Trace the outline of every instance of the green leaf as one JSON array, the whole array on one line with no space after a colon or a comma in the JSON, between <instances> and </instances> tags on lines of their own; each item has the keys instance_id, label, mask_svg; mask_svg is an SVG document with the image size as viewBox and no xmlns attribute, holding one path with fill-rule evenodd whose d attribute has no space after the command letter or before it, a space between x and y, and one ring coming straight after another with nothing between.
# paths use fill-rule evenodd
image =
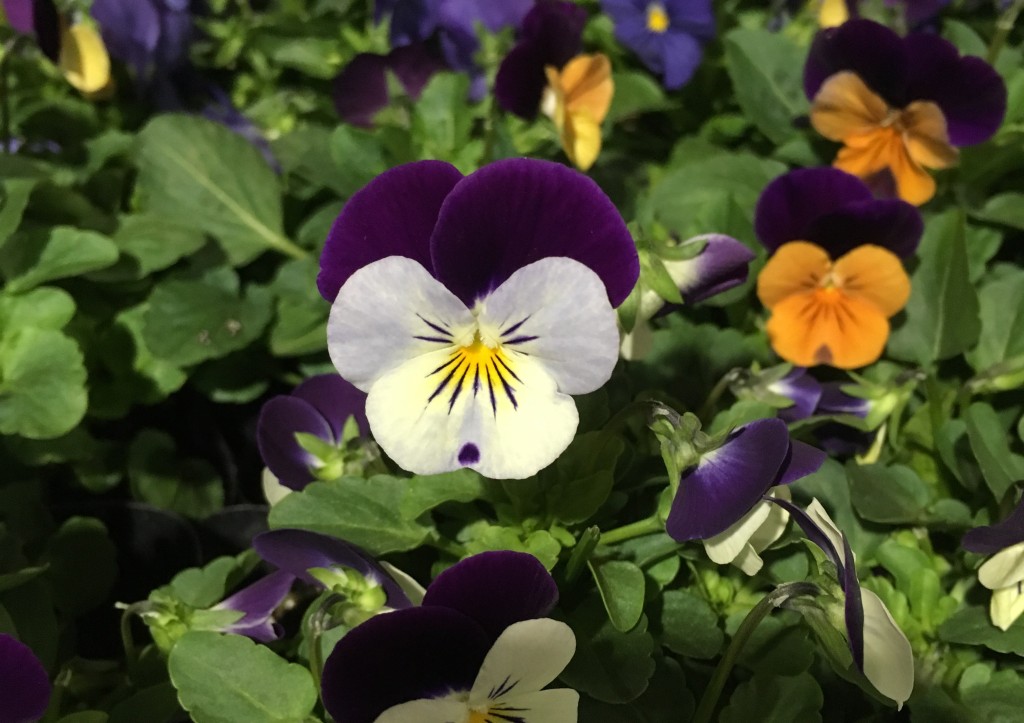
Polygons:
<instances>
[{"instance_id":1,"label":"green leaf","mask_svg":"<svg viewBox=\"0 0 1024 723\"><path fill-rule=\"evenodd\" d=\"M201 519L219 510L224 504L224 489L216 470L204 460L182 457L176 452L174 441L168 434L155 430L144 430L134 438L128 453L128 471L134 497L160 508L174 511L187 516Z\"/></svg>"},{"instance_id":2,"label":"green leaf","mask_svg":"<svg viewBox=\"0 0 1024 723\"><path fill-rule=\"evenodd\" d=\"M635 626L643 612L645 587L643 570L628 561L613 560L598 563L593 561L587 562L610 620L618 631L627 632Z\"/></svg>"},{"instance_id":3,"label":"green leaf","mask_svg":"<svg viewBox=\"0 0 1024 723\"><path fill-rule=\"evenodd\" d=\"M611 105L606 120L609 124L645 113L665 109L669 107L664 90L648 73L628 71L613 73L614 93Z\"/></svg>"},{"instance_id":4,"label":"green leaf","mask_svg":"<svg viewBox=\"0 0 1024 723\"><path fill-rule=\"evenodd\" d=\"M178 219L217 238L232 265L246 264L267 249L272 249L300 258L306 254L283 235L281 194L277 179L257 149L245 139L222 125L194 115L169 114L155 117L139 132L137 153L139 172L136 189L146 213Z\"/></svg>"},{"instance_id":5,"label":"green leaf","mask_svg":"<svg viewBox=\"0 0 1024 723\"><path fill-rule=\"evenodd\" d=\"M343 196L350 196L388 168L379 139L373 132L346 125L339 125L332 134L330 140L330 156L334 163L336 180L335 185Z\"/></svg>"},{"instance_id":6,"label":"green leaf","mask_svg":"<svg viewBox=\"0 0 1024 723\"><path fill-rule=\"evenodd\" d=\"M964 416L970 446L979 465L988 486L997 500L1001 500L1007 491L1018 481L1024 478L1024 457L1011 452L1009 446L1009 432L1001 421L993 408L987 404L978 402L971 404Z\"/></svg>"},{"instance_id":7,"label":"green leaf","mask_svg":"<svg viewBox=\"0 0 1024 723\"><path fill-rule=\"evenodd\" d=\"M692 658L707 659L715 657L721 649L725 636L719 625L718 617L705 600L687 590L672 590L663 593L660 623L660 631L662 644L677 654Z\"/></svg>"},{"instance_id":8,"label":"green leaf","mask_svg":"<svg viewBox=\"0 0 1024 723\"><path fill-rule=\"evenodd\" d=\"M75 314L76 306L72 297L65 291L52 287L40 287L23 294L10 295L6 293L0 293L0 329L8 330L17 327L32 327L43 329L59 330L66 326Z\"/></svg>"},{"instance_id":9,"label":"green leaf","mask_svg":"<svg viewBox=\"0 0 1024 723\"><path fill-rule=\"evenodd\" d=\"M86 373L81 352L74 341L57 330L30 328L13 330L0 339L0 434L18 434L35 439L47 439L61 436L77 425L84 415L87 408Z\"/></svg>"},{"instance_id":10,"label":"green leaf","mask_svg":"<svg viewBox=\"0 0 1024 723\"><path fill-rule=\"evenodd\" d=\"M569 686L603 702L617 704L630 702L645 692L655 669L655 663L652 657L655 642L647 630L647 618L642 616L636 626L626 633L618 631L608 618L599 600L591 596L568 617L567 621L576 635L577 647L575 656L559 678Z\"/></svg>"},{"instance_id":11,"label":"green leaf","mask_svg":"<svg viewBox=\"0 0 1024 723\"><path fill-rule=\"evenodd\" d=\"M783 34L759 29L737 28L728 33L725 38L725 51L726 65L735 90L736 99L748 118L775 144L781 145L799 132L794 125L794 119L808 112L808 106L802 85L802 72L806 51Z\"/></svg>"},{"instance_id":12,"label":"green leaf","mask_svg":"<svg viewBox=\"0 0 1024 723\"><path fill-rule=\"evenodd\" d=\"M469 90L469 80L468 75L444 72L434 75L423 90L414 108L412 131L422 150L422 157L450 161L464 173L475 170L476 162L483 149L480 140L469 140L473 121L473 114L466 104L466 97Z\"/></svg>"},{"instance_id":13,"label":"green leaf","mask_svg":"<svg viewBox=\"0 0 1024 723\"><path fill-rule=\"evenodd\" d=\"M147 215L131 215L123 218L117 231L113 234L112 239L124 256L121 261L126 266L120 271L128 278L142 278L155 272L169 267L179 260L196 252L207 242L202 233L176 219Z\"/></svg>"},{"instance_id":14,"label":"green leaf","mask_svg":"<svg viewBox=\"0 0 1024 723\"><path fill-rule=\"evenodd\" d=\"M963 214L954 209L929 220L918 251L920 264L911 277L912 289L902 324L892 332L888 345L890 356L928 366L937 361L953 357L972 347L978 340L981 328L978 296L970 281L970 272L965 243L965 220Z\"/></svg>"},{"instance_id":15,"label":"green leaf","mask_svg":"<svg viewBox=\"0 0 1024 723\"><path fill-rule=\"evenodd\" d=\"M598 432L589 432L577 436L555 463L541 472L537 477L546 490L547 510L553 518L565 524L578 524L591 518L607 499L614 484L614 471L618 460L625 448L623 441L617 437Z\"/></svg>"},{"instance_id":16,"label":"green leaf","mask_svg":"<svg viewBox=\"0 0 1024 723\"><path fill-rule=\"evenodd\" d=\"M966 356L974 369L980 371L1024 353L1024 272L1016 269L1008 275L991 281L982 286L979 293L981 328L977 346Z\"/></svg>"},{"instance_id":17,"label":"green leaf","mask_svg":"<svg viewBox=\"0 0 1024 723\"><path fill-rule=\"evenodd\" d=\"M989 664L978 663L964 670L959 682L960 700L970 712L973 720L996 723L1012 723L1020 719L1020 710L1024 707L1024 680L1015 670L1002 670L994 673Z\"/></svg>"},{"instance_id":18,"label":"green leaf","mask_svg":"<svg viewBox=\"0 0 1024 723\"><path fill-rule=\"evenodd\" d=\"M0 190L2 194L0 198L0 244L6 241L18 227L21 221L32 191L41 179L37 178L8 178L0 182Z\"/></svg>"},{"instance_id":19,"label":"green leaf","mask_svg":"<svg viewBox=\"0 0 1024 723\"><path fill-rule=\"evenodd\" d=\"M175 689L171 683L165 682L143 689L112 707L108 723L138 723L143 720L152 723L168 723L181 713Z\"/></svg>"},{"instance_id":20,"label":"green leaf","mask_svg":"<svg viewBox=\"0 0 1024 723\"><path fill-rule=\"evenodd\" d=\"M286 662L266 647L258 645L245 637L207 632L188 632L172 649L168 662L169 673L182 705L197 723L301 723L310 715L317 700L317 692L309 672L300 665Z\"/></svg>"},{"instance_id":21,"label":"green leaf","mask_svg":"<svg viewBox=\"0 0 1024 723\"><path fill-rule=\"evenodd\" d=\"M932 492L928 485L910 468L899 465L888 467L880 464L862 465L851 463L847 467L850 484L850 492L856 512L868 521L894 524L920 522L932 497Z\"/></svg>"},{"instance_id":22,"label":"green leaf","mask_svg":"<svg viewBox=\"0 0 1024 723\"><path fill-rule=\"evenodd\" d=\"M474 471L467 468L435 475L415 476L407 481L407 488L401 500L401 514L405 519L414 520L443 503L448 502L470 502L485 496L486 486L484 478Z\"/></svg>"},{"instance_id":23,"label":"green leaf","mask_svg":"<svg viewBox=\"0 0 1024 723\"><path fill-rule=\"evenodd\" d=\"M117 260L119 253L117 246L107 237L97 233L58 225L45 235L36 232L19 234L10 238L0 250L0 269L8 282L6 287L9 292L27 291L47 281L74 276L109 266Z\"/></svg>"},{"instance_id":24,"label":"green leaf","mask_svg":"<svg viewBox=\"0 0 1024 723\"><path fill-rule=\"evenodd\" d=\"M270 350L276 356L298 356L326 350L326 327L330 306L319 294L316 284L319 265L314 259L291 260L281 266L270 288L278 297L276 307L277 314L270 331Z\"/></svg>"},{"instance_id":25,"label":"green leaf","mask_svg":"<svg viewBox=\"0 0 1024 723\"><path fill-rule=\"evenodd\" d=\"M156 286L152 292L144 319L143 335L147 346L155 356L176 366L186 366L225 356L229 353L243 348L260 336L272 317L270 294L260 287L250 287L244 295L239 293L237 278L229 270L226 274L210 274L199 280L170 279Z\"/></svg>"},{"instance_id":26,"label":"green leaf","mask_svg":"<svg viewBox=\"0 0 1024 723\"><path fill-rule=\"evenodd\" d=\"M946 620L938 629L938 637L945 642L967 645L981 645L1000 653L1011 653L1018 656L1024 656L1024 618L1018 618L1005 632L991 623L987 610L979 606L971 606L961 610Z\"/></svg>"},{"instance_id":27,"label":"green leaf","mask_svg":"<svg viewBox=\"0 0 1024 723\"><path fill-rule=\"evenodd\" d=\"M823 693L818 683L810 673L805 672L795 676L782 676L770 674L758 674L738 686L731 696L728 706L722 710L719 720L723 723L747 723L751 721L785 721L789 723L816 723L821 721L820 711L824 701Z\"/></svg>"},{"instance_id":28,"label":"green leaf","mask_svg":"<svg viewBox=\"0 0 1024 723\"><path fill-rule=\"evenodd\" d=\"M236 557L224 556L216 558L201 568L188 568L176 574L169 584L170 592L175 598L196 609L207 608L222 600L230 588L249 573L258 560L253 554L243 554Z\"/></svg>"},{"instance_id":29,"label":"green leaf","mask_svg":"<svg viewBox=\"0 0 1024 723\"><path fill-rule=\"evenodd\" d=\"M972 211L972 216L988 222L997 223L1019 229L1024 229L1024 193L1016 192L1006 192L989 197L981 208Z\"/></svg>"},{"instance_id":30,"label":"green leaf","mask_svg":"<svg viewBox=\"0 0 1024 723\"><path fill-rule=\"evenodd\" d=\"M54 601L58 609L74 617L99 606L105 602L118 576L117 549L108 536L106 527L100 521L93 518L73 517L66 521L50 540L43 557L50 567L50 580L53 590Z\"/></svg>"},{"instance_id":31,"label":"green leaf","mask_svg":"<svg viewBox=\"0 0 1024 723\"><path fill-rule=\"evenodd\" d=\"M335 536L365 549L375 555L415 548L425 540L431 529L402 516L402 500L407 492L408 480L384 475L377 475L368 479L346 477L330 482L316 482L297 492L288 495L271 509L268 522L272 528L295 527Z\"/></svg>"}]
</instances>

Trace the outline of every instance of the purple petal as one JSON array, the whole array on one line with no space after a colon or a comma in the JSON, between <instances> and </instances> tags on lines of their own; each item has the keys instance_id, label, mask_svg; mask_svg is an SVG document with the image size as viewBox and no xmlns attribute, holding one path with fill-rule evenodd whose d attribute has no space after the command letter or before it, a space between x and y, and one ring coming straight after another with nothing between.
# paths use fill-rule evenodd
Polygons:
<instances>
[{"instance_id":1,"label":"purple petal","mask_svg":"<svg viewBox=\"0 0 1024 723\"><path fill-rule=\"evenodd\" d=\"M789 451L774 481L773 486L790 484L817 471L828 457L825 452L802 442L792 441Z\"/></svg>"},{"instance_id":2,"label":"purple petal","mask_svg":"<svg viewBox=\"0 0 1024 723\"><path fill-rule=\"evenodd\" d=\"M436 28L438 19L438 0L377 0L375 4L375 19L378 24L386 13L391 15L389 30L392 47L404 46L424 40L430 36Z\"/></svg>"},{"instance_id":3,"label":"purple petal","mask_svg":"<svg viewBox=\"0 0 1024 723\"><path fill-rule=\"evenodd\" d=\"M445 30L457 29L475 36L475 27L478 22L493 34L507 27L520 27L526 15L534 4L534 0L503 0L499 3L492 0L441 0L440 23Z\"/></svg>"},{"instance_id":4,"label":"purple petal","mask_svg":"<svg viewBox=\"0 0 1024 723\"><path fill-rule=\"evenodd\" d=\"M1024 499L1023 497L1011 514L1005 519L996 524L974 528L964 535L961 543L965 550L981 554L992 554L1006 548L1024 541Z\"/></svg>"},{"instance_id":5,"label":"purple petal","mask_svg":"<svg viewBox=\"0 0 1024 723\"><path fill-rule=\"evenodd\" d=\"M666 89L673 90L680 88L690 80L700 63L703 55L702 45L698 39L688 33L668 31L664 35L662 40L663 66L663 84Z\"/></svg>"},{"instance_id":6,"label":"purple petal","mask_svg":"<svg viewBox=\"0 0 1024 723\"><path fill-rule=\"evenodd\" d=\"M845 598L845 619L850 649L857 668L862 672L864 667L864 616L862 596L852 550L847 539L844 534L843 538L844 552L844 564L840 581L843 587Z\"/></svg>"},{"instance_id":7,"label":"purple petal","mask_svg":"<svg viewBox=\"0 0 1024 723\"><path fill-rule=\"evenodd\" d=\"M521 267L543 258L565 255L590 267L604 281L611 304L616 307L629 295L639 275L639 262L635 246L619 212L597 184L584 175L557 163L530 159L512 159L494 162L465 178L444 201L430 244L435 276L470 307L500 285Z\"/></svg>"},{"instance_id":8,"label":"purple petal","mask_svg":"<svg viewBox=\"0 0 1024 723\"><path fill-rule=\"evenodd\" d=\"M543 50L539 44L531 39L517 43L503 60L496 75L494 93L498 102L503 109L527 120L533 120L537 115L547 81L544 71L545 66Z\"/></svg>"},{"instance_id":9,"label":"purple petal","mask_svg":"<svg viewBox=\"0 0 1024 723\"><path fill-rule=\"evenodd\" d=\"M138 77L144 77L150 70L149 66L160 39L161 31L161 17L156 7L148 0L95 0L92 5L91 14L98 24L103 41L111 56L133 66Z\"/></svg>"},{"instance_id":10,"label":"purple petal","mask_svg":"<svg viewBox=\"0 0 1024 723\"><path fill-rule=\"evenodd\" d=\"M423 90L434 75L439 72L445 70L445 64L424 44L415 44L394 49L387 57L388 67L397 77L411 99L418 100Z\"/></svg>"},{"instance_id":11,"label":"purple petal","mask_svg":"<svg viewBox=\"0 0 1024 723\"><path fill-rule=\"evenodd\" d=\"M35 3L31 0L3 0L3 7L7 20L8 25L19 33L30 35L34 34L33 12Z\"/></svg>"},{"instance_id":12,"label":"purple petal","mask_svg":"<svg viewBox=\"0 0 1024 723\"><path fill-rule=\"evenodd\" d=\"M761 419L734 430L723 446L703 456L699 464L683 474L666 523L667 533L676 540L706 539L724 531L750 510L774 483L789 452L790 442L786 424L780 419Z\"/></svg>"},{"instance_id":13,"label":"purple petal","mask_svg":"<svg viewBox=\"0 0 1024 723\"><path fill-rule=\"evenodd\" d=\"M886 5L893 6L898 4L903 6L905 20L908 28L915 29L936 18L942 9L949 5L950 0L886 0Z\"/></svg>"},{"instance_id":14,"label":"purple petal","mask_svg":"<svg viewBox=\"0 0 1024 723\"><path fill-rule=\"evenodd\" d=\"M306 401L288 396L276 396L263 405L257 424L257 444L263 461L281 483L293 490L300 490L316 478L310 469L315 460L314 456L300 446L295 436L298 432L310 434L332 443L336 440L331 427L318 410Z\"/></svg>"},{"instance_id":15,"label":"purple petal","mask_svg":"<svg viewBox=\"0 0 1024 723\"><path fill-rule=\"evenodd\" d=\"M845 382L827 382L822 385L822 392L820 401L816 410L816 414L849 414L865 418L870 410L871 404L869 400L847 394L841 390Z\"/></svg>"},{"instance_id":16,"label":"purple petal","mask_svg":"<svg viewBox=\"0 0 1024 723\"><path fill-rule=\"evenodd\" d=\"M939 36L916 32L903 40L909 62L908 100L931 100L938 104L944 114L951 144L959 146L970 145L985 141L995 133L1001 124L1006 112L1007 94L1005 83L993 67L979 57L961 57L956 47Z\"/></svg>"},{"instance_id":17,"label":"purple petal","mask_svg":"<svg viewBox=\"0 0 1024 723\"><path fill-rule=\"evenodd\" d=\"M395 609L408 607L412 604L401 588L377 563L373 558L357 547L336 538L303 530L291 529L280 529L258 534L252 541L253 547L264 560L310 584L321 587L321 583L309 574L308 569L323 568L329 569L341 567L354 570L367 579L377 582L386 593L388 606Z\"/></svg>"},{"instance_id":18,"label":"purple petal","mask_svg":"<svg viewBox=\"0 0 1024 723\"><path fill-rule=\"evenodd\" d=\"M869 20L852 19L838 27L819 32L812 43L804 71L804 87L807 97L812 100L826 79L835 73L845 70L852 71L893 107L903 108L909 100L906 96L908 72L908 58L901 38L887 27Z\"/></svg>"},{"instance_id":19,"label":"purple petal","mask_svg":"<svg viewBox=\"0 0 1024 723\"><path fill-rule=\"evenodd\" d=\"M509 626L520 621L544 617L551 611L558 599L558 588L550 574L538 560L530 554L510 551L482 552L465 559L442 572L429 586L422 602L423 606L441 606L457 610L475 620L487 634L492 642Z\"/></svg>"},{"instance_id":20,"label":"purple petal","mask_svg":"<svg viewBox=\"0 0 1024 723\"><path fill-rule=\"evenodd\" d=\"M388 104L387 75L388 60L385 56L364 53L355 56L335 78L332 84L332 97L336 111L341 118L350 124L367 128L372 127L374 115Z\"/></svg>"},{"instance_id":21,"label":"purple petal","mask_svg":"<svg viewBox=\"0 0 1024 723\"><path fill-rule=\"evenodd\" d=\"M492 642L473 620L455 610L435 606L410 608L375 616L347 633L337 644L325 663L322 679L322 700L327 711L338 723L372 723L383 711L398 704L423 698L441 697L451 691L469 691Z\"/></svg>"},{"instance_id":22,"label":"purple petal","mask_svg":"<svg viewBox=\"0 0 1024 723\"><path fill-rule=\"evenodd\" d=\"M774 496L765 498L770 502L779 506L787 511L809 540L820 548L831 562L835 565L839 575L841 584L845 584L843 580L845 573L844 559L840 557L839 552L825 533L803 509L789 501Z\"/></svg>"},{"instance_id":23,"label":"purple petal","mask_svg":"<svg viewBox=\"0 0 1024 723\"><path fill-rule=\"evenodd\" d=\"M917 208L907 202L894 198L886 198L853 202L816 218L810 225L806 239L826 249L834 259L860 245L871 244L886 248L902 258L910 257L916 249L923 233L923 221Z\"/></svg>"},{"instance_id":24,"label":"purple petal","mask_svg":"<svg viewBox=\"0 0 1024 723\"><path fill-rule=\"evenodd\" d=\"M365 412L366 393L361 391L337 374L325 374L308 378L293 390L291 397L305 401L318 411L331 428L334 440L341 440L344 426L348 418L354 416L362 436L369 435L369 427Z\"/></svg>"},{"instance_id":25,"label":"purple petal","mask_svg":"<svg viewBox=\"0 0 1024 723\"><path fill-rule=\"evenodd\" d=\"M711 39L715 32L715 18L711 0L664 0L664 6L670 21L670 28L681 30L702 39ZM646 13L646 7L651 3L645 3L644 9Z\"/></svg>"},{"instance_id":26,"label":"purple petal","mask_svg":"<svg viewBox=\"0 0 1024 723\"><path fill-rule=\"evenodd\" d=\"M380 175L351 197L332 226L320 259L321 269L317 281L321 296L332 302L342 284L358 269L374 261L396 254L416 260L429 270L433 267L430 258L431 238L443 202L463 176L453 165L439 161L421 161L396 167Z\"/></svg>"},{"instance_id":27,"label":"purple petal","mask_svg":"<svg viewBox=\"0 0 1024 723\"><path fill-rule=\"evenodd\" d=\"M805 368L795 367L785 377L769 386L770 391L788 398L793 401L793 405L779 410L778 417L788 423L806 418L812 415L817 407L822 396L822 385L809 375Z\"/></svg>"},{"instance_id":28,"label":"purple petal","mask_svg":"<svg viewBox=\"0 0 1024 723\"><path fill-rule=\"evenodd\" d=\"M692 260L695 272L679 287L686 303L692 304L714 296L745 282L748 276L750 262L757 256L740 241L722 234L708 234L691 240L702 240L708 243L697 257Z\"/></svg>"},{"instance_id":29,"label":"purple petal","mask_svg":"<svg viewBox=\"0 0 1024 723\"><path fill-rule=\"evenodd\" d=\"M766 186L758 201L755 214L755 230L760 241L770 251L774 251L787 242L800 240L807 241L817 218L839 210L853 203L872 201L871 192L859 178L836 169L823 167L795 170L778 177Z\"/></svg>"},{"instance_id":30,"label":"purple petal","mask_svg":"<svg viewBox=\"0 0 1024 723\"><path fill-rule=\"evenodd\" d=\"M290 572L279 570L266 576L222 601L213 609L222 610L232 610L244 612L245 616L222 631L246 636L260 642L270 642L280 638L281 628L274 623L272 616L275 610L288 595L295 578Z\"/></svg>"},{"instance_id":31,"label":"purple petal","mask_svg":"<svg viewBox=\"0 0 1024 723\"><path fill-rule=\"evenodd\" d=\"M30 648L8 634L0 634L0 688L3 692L3 701L0 707L0 723L28 723L40 719L46 711L51 692L51 686L46 670Z\"/></svg>"}]
</instances>

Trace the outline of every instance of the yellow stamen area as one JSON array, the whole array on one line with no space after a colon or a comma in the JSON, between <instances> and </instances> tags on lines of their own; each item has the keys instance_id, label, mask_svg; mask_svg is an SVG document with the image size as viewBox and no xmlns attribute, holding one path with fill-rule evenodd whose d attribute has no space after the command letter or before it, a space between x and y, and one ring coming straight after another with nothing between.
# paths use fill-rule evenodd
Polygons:
<instances>
[{"instance_id":1,"label":"yellow stamen area","mask_svg":"<svg viewBox=\"0 0 1024 723\"><path fill-rule=\"evenodd\" d=\"M489 723L489 711L471 711L466 723Z\"/></svg>"},{"instance_id":2,"label":"yellow stamen area","mask_svg":"<svg viewBox=\"0 0 1024 723\"><path fill-rule=\"evenodd\" d=\"M609 59L603 54L584 54L571 59L560 71L552 66L545 68L548 81L548 88L543 109L555 122L564 151L574 165L585 171L593 165L600 151L601 143L601 126L609 110L614 90Z\"/></svg>"},{"instance_id":3,"label":"yellow stamen area","mask_svg":"<svg viewBox=\"0 0 1024 723\"><path fill-rule=\"evenodd\" d=\"M655 33L664 33L668 28L670 24L670 20L664 6L659 3L651 3L647 8L647 17L646 21L647 29Z\"/></svg>"},{"instance_id":4,"label":"yellow stamen area","mask_svg":"<svg viewBox=\"0 0 1024 723\"><path fill-rule=\"evenodd\" d=\"M104 90L111 82L109 55L102 40L97 32L92 26L80 23L62 28L59 66L66 79L73 87L86 94L94 94Z\"/></svg>"},{"instance_id":5,"label":"yellow stamen area","mask_svg":"<svg viewBox=\"0 0 1024 723\"><path fill-rule=\"evenodd\" d=\"M958 150L950 144L946 121L940 107L929 101L915 101L901 109L891 108L854 73L845 70L828 78L815 96L811 111L811 123L825 137L845 144L836 157L834 167L866 179L888 167L894 178L899 198L919 206L931 199L935 192L935 182L925 168L942 169L954 165L958 159Z\"/></svg>"},{"instance_id":6,"label":"yellow stamen area","mask_svg":"<svg viewBox=\"0 0 1024 723\"><path fill-rule=\"evenodd\" d=\"M905 306L910 292L910 281L898 257L886 249L872 245L859 246L833 262L825 250L809 242L795 241L783 245L767 263L758 278L758 297L772 313L766 328L774 350L785 360L801 366L824 364L846 369L858 368L876 361L883 351L889 332L888 320Z\"/></svg>"},{"instance_id":7,"label":"yellow stamen area","mask_svg":"<svg viewBox=\"0 0 1024 723\"><path fill-rule=\"evenodd\" d=\"M477 330L471 343L454 349L446 362L427 376L432 388L427 404L436 402L446 404L452 408L463 395L478 398L481 394L486 405L491 407L494 415L506 400L514 410L518 406L516 391L521 382L508 355L502 348L501 344L489 345Z\"/></svg>"}]
</instances>

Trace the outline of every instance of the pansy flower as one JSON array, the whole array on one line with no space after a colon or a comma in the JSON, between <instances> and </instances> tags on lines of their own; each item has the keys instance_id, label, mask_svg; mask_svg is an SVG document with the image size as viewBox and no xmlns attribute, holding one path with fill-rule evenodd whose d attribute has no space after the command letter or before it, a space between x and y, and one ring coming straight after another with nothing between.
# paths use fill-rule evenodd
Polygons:
<instances>
[{"instance_id":1,"label":"pansy flower","mask_svg":"<svg viewBox=\"0 0 1024 723\"><path fill-rule=\"evenodd\" d=\"M815 498L805 510L783 500L773 501L788 511L810 541L819 547L835 567L839 585L843 593L844 618L848 645L855 665L879 692L896 702L899 709L910 696L914 682L914 668L913 653L909 642L883 602L873 591L861 587L857 575L854 556L846 536L840 531L819 502Z\"/></svg>"},{"instance_id":2,"label":"pansy flower","mask_svg":"<svg viewBox=\"0 0 1024 723\"><path fill-rule=\"evenodd\" d=\"M832 168L799 169L779 177L767 186L757 204L755 226L759 239L773 254L758 277L758 297L771 314L766 328L774 350L785 360L802 367L826 364L841 368L857 368L877 361L889 336L889 319L903 308L909 296L910 283L900 259L914 251L924 228L918 212L910 205L897 199L874 199L864 183L849 174Z\"/></svg>"},{"instance_id":3,"label":"pansy flower","mask_svg":"<svg viewBox=\"0 0 1024 723\"><path fill-rule=\"evenodd\" d=\"M909 29L919 28L935 18L943 8L949 5L950 0L884 0L884 6L901 14L902 24ZM864 0L818 0L818 15L819 25L823 28L836 27L859 15L859 7Z\"/></svg>"},{"instance_id":4,"label":"pansy flower","mask_svg":"<svg viewBox=\"0 0 1024 723\"><path fill-rule=\"evenodd\" d=\"M788 423L809 417L814 413L822 396L822 385L809 375L806 368L798 367L793 367L785 376L767 385L767 389L773 393L787 398L792 401L792 405L779 410L778 416Z\"/></svg>"},{"instance_id":5,"label":"pansy flower","mask_svg":"<svg viewBox=\"0 0 1024 723\"><path fill-rule=\"evenodd\" d=\"M563 150L574 165L584 171L589 169L596 160L601 148L601 125L609 110L614 90L610 62L604 54L586 54L575 57L560 70L548 65L545 70L548 82L541 108L544 113L553 120L558 131Z\"/></svg>"},{"instance_id":6,"label":"pansy flower","mask_svg":"<svg viewBox=\"0 0 1024 723\"><path fill-rule=\"evenodd\" d=\"M365 435L369 429L365 414L365 394L334 373L309 378L296 387L290 395L275 396L262 406L257 425L256 436L261 456L271 473L286 487L298 491L316 479L335 479L345 472L345 461L341 447L345 439L345 424L355 424L354 436Z\"/></svg>"},{"instance_id":7,"label":"pansy flower","mask_svg":"<svg viewBox=\"0 0 1024 723\"><path fill-rule=\"evenodd\" d=\"M518 721L522 723L574 723L577 719L578 693L567 689L542 690L567 666L575 651L575 638L568 625L545 617L557 602L558 590L551 576L535 558L525 553L501 551L482 553L463 560L439 575L427 589L421 605L374 617L350 631L338 643L324 665L321 692L325 708L334 719L348 723L446 723L453 721Z\"/></svg>"},{"instance_id":8,"label":"pansy flower","mask_svg":"<svg viewBox=\"0 0 1024 723\"><path fill-rule=\"evenodd\" d=\"M918 206L935 195L935 181L926 169L943 169L957 163L959 146L978 144L996 133L1006 111L1006 84L991 66L978 57L961 57L955 46L935 34L915 33L903 38L884 26L869 20L853 20L821 33L814 39L804 71L804 89L812 103L811 123L824 137L844 144L834 163L835 167L866 179L887 169L893 176L899 197Z\"/></svg>"},{"instance_id":9,"label":"pansy flower","mask_svg":"<svg viewBox=\"0 0 1024 723\"><path fill-rule=\"evenodd\" d=\"M603 10L614 19L616 38L636 53L649 69L662 76L664 85L667 89L678 89L690 80L702 58L703 44L714 37L715 23L711 0L602 0Z\"/></svg>"},{"instance_id":10,"label":"pansy flower","mask_svg":"<svg viewBox=\"0 0 1024 723\"><path fill-rule=\"evenodd\" d=\"M417 100L433 75L445 69L445 65L422 42L396 48L385 56L367 53L360 54L353 58L332 82L332 96L337 113L344 120L353 125L367 128L372 127L374 116L390 102L387 78L389 72L393 73L411 100Z\"/></svg>"},{"instance_id":11,"label":"pansy flower","mask_svg":"<svg viewBox=\"0 0 1024 723\"><path fill-rule=\"evenodd\" d=\"M1006 631L1024 611L1024 499L1022 499L1012 513L1004 520L996 524L974 528L964 535L962 545L966 550L980 554L992 555L978 569L978 578L982 585L992 591L990 606L990 616L993 624Z\"/></svg>"},{"instance_id":12,"label":"pansy flower","mask_svg":"<svg viewBox=\"0 0 1024 723\"><path fill-rule=\"evenodd\" d=\"M470 467L491 478L525 478L552 462L571 442L579 420L571 395L594 391L609 379L619 353L615 309L628 295L640 274L636 249L617 209L592 180L560 164L528 159L510 159L491 164L466 177L446 162L426 161L403 165L384 173L351 198L332 227L322 255L318 285L322 295L333 302L328 325L328 350L340 374L368 394L365 411L375 440L398 465L419 475Z\"/></svg>"},{"instance_id":13,"label":"pansy flower","mask_svg":"<svg viewBox=\"0 0 1024 723\"><path fill-rule=\"evenodd\" d=\"M145 84L150 81L165 82L168 75L187 62L188 47L193 35L193 20L187 0L92 0L91 13L99 25L101 34L112 56L129 65L140 83Z\"/></svg>"},{"instance_id":14,"label":"pansy flower","mask_svg":"<svg viewBox=\"0 0 1024 723\"><path fill-rule=\"evenodd\" d=\"M666 523L667 533L677 541L711 538L726 532L752 510L773 487L789 484L816 471L825 460L824 453L801 442L791 440L785 422L773 418L753 421L732 431L720 446L701 455L698 463L683 471Z\"/></svg>"},{"instance_id":15,"label":"pansy flower","mask_svg":"<svg viewBox=\"0 0 1024 723\"><path fill-rule=\"evenodd\" d=\"M46 712L52 689L47 672L40 661L29 647L10 635L0 632L0 678L3 694L2 704L0 704L0 723L29 723L41 719Z\"/></svg>"},{"instance_id":16,"label":"pansy flower","mask_svg":"<svg viewBox=\"0 0 1024 723\"><path fill-rule=\"evenodd\" d=\"M710 560L718 564L732 564L740 568L746 575L755 575L764 566L760 554L783 535L788 523L789 513L781 507L770 503L771 497L790 501L791 494L786 486L773 487L749 512L724 531L701 541Z\"/></svg>"}]
</instances>

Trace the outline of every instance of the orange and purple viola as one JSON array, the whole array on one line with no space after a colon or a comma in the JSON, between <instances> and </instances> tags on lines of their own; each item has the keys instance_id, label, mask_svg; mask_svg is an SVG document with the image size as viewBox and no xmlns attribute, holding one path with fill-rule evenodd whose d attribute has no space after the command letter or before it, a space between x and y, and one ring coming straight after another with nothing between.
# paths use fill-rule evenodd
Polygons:
<instances>
[{"instance_id":1,"label":"orange and purple viola","mask_svg":"<svg viewBox=\"0 0 1024 723\"><path fill-rule=\"evenodd\" d=\"M937 185L927 169L945 169L957 163L960 147L984 142L998 130L1006 111L1006 86L993 68L979 57L961 57L955 46L934 34L913 33L903 38L875 21L856 19L821 32L813 42L804 72L804 89L812 103L811 123L822 136L843 144L833 165L866 180L887 171L892 175L898 197L919 206L934 197Z\"/></svg>"},{"instance_id":2,"label":"orange and purple viola","mask_svg":"<svg viewBox=\"0 0 1024 723\"><path fill-rule=\"evenodd\" d=\"M804 367L823 364L851 370L872 363L880 357L889 334L889 319L901 310L909 297L910 282L900 259L913 254L924 228L919 214L912 205L897 199L874 199L868 187L853 175L831 168L795 170L774 180L760 196L754 225L761 242L773 253L758 278L757 290L760 300L771 313L766 329L775 352L786 361Z\"/></svg>"}]
</instances>

